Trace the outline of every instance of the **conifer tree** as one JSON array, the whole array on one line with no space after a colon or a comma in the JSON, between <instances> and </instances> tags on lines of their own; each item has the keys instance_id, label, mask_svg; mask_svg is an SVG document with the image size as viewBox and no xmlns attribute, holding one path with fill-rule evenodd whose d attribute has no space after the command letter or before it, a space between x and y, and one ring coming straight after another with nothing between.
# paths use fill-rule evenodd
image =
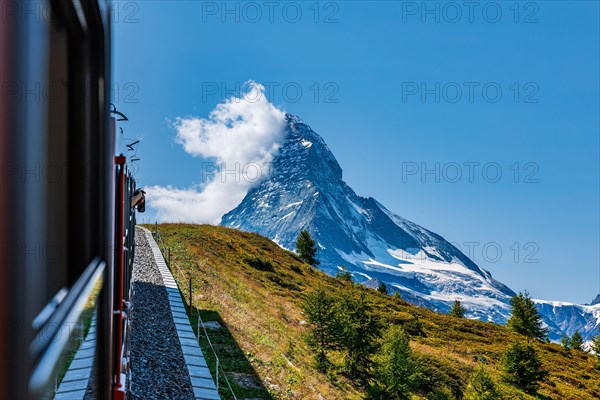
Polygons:
<instances>
[{"instance_id":1,"label":"conifer tree","mask_svg":"<svg viewBox=\"0 0 600 400\"><path fill-rule=\"evenodd\" d=\"M451 316L459 318L463 318L467 311L465 307L464 308L459 300L455 300L452 308L450 312Z\"/></svg>"},{"instance_id":2,"label":"conifer tree","mask_svg":"<svg viewBox=\"0 0 600 400\"><path fill-rule=\"evenodd\" d=\"M596 365L599 370L600 368L600 331L593 339L592 337L591 350L595 353L596 357L597 363Z\"/></svg>"},{"instance_id":3,"label":"conifer tree","mask_svg":"<svg viewBox=\"0 0 600 400\"><path fill-rule=\"evenodd\" d=\"M324 372L328 369L329 363L327 356L327 352L335 347L336 317L335 303L333 298L326 293L324 289L319 288L307 296L302 306L304 312L311 329L307 338L308 345L316 352L314 357L319 371Z\"/></svg>"},{"instance_id":4,"label":"conifer tree","mask_svg":"<svg viewBox=\"0 0 600 400\"><path fill-rule=\"evenodd\" d=\"M383 282L381 282L377 289L380 293L387 294L385 295L389 294L388 292L387 285Z\"/></svg>"},{"instance_id":5,"label":"conifer tree","mask_svg":"<svg viewBox=\"0 0 600 400\"><path fill-rule=\"evenodd\" d=\"M510 302L512 307L511 317L508 321L507 326L512 330L527 337L536 339L542 341L546 340L547 332L543 325L542 319L533 301L527 292L523 292L513 297Z\"/></svg>"},{"instance_id":6,"label":"conifer tree","mask_svg":"<svg viewBox=\"0 0 600 400\"><path fill-rule=\"evenodd\" d=\"M536 394L539 387L539 383L544 380L548 373L543 368L542 363L536 351L532 345L528 343L524 344L519 342L511 345L505 353L503 359L503 368L505 381L514 385L518 388L529 394Z\"/></svg>"},{"instance_id":7,"label":"conifer tree","mask_svg":"<svg viewBox=\"0 0 600 400\"><path fill-rule=\"evenodd\" d=\"M561 343L563 350L568 351L566 352L570 351L571 347L571 342L570 338L566 335L564 335L561 339Z\"/></svg>"},{"instance_id":8,"label":"conifer tree","mask_svg":"<svg viewBox=\"0 0 600 400\"><path fill-rule=\"evenodd\" d=\"M579 350L582 351L583 349L583 345L584 341L582 336L581 335L577 329L572 336L570 340L570 347L575 350Z\"/></svg>"},{"instance_id":9,"label":"conifer tree","mask_svg":"<svg viewBox=\"0 0 600 400\"><path fill-rule=\"evenodd\" d=\"M347 270L344 266L340 266L339 269L341 269L337 272L336 277L338 279L349 282L353 282L352 274L348 271Z\"/></svg>"},{"instance_id":10,"label":"conifer tree","mask_svg":"<svg viewBox=\"0 0 600 400\"><path fill-rule=\"evenodd\" d=\"M339 336L338 343L345 353L345 358L344 367L349 377L359 379L365 381L369 374L372 363L372 356L376 351L378 346L377 342L380 337L381 327L377 316L374 312L372 306L366 297L365 293L356 289L351 289L344 296L340 303L339 312L337 317L339 322Z\"/></svg>"},{"instance_id":11,"label":"conifer tree","mask_svg":"<svg viewBox=\"0 0 600 400\"><path fill-rule=\"evenodd\" d=\"M305 229L299 233L296 243L296 251L299 256L303 261L312 266L315 267L320 263L316 258L317 249L315 241L311 237L308 231Z\"/></svg>"},{"instance_id":12,"label":"conifer tree","mask_svg":"<svg viewBox=\"0 0 600 400\"><path fill-rule=\"evenodd\" d=\"M466 400L500 400L501 396L494 381L486 371L485 367L481 366L480 365L470 377L463 399Z\"/></svg>"},{"instance_id":13,"label":"conifer tree","mask_svg":"<svg viewBox=\"0 0 600 400\"><path fill-rule=\"evenodd\" d=\"M409 343L409 337L401 326L392 325L385 331L377 369L379 379L383 385L383 390L386 394L385 398L403 400L407 400L411 398L411 391L414 385L416 368L414 363L411 358L411 349Z\"/></svg>"}]
</instances>

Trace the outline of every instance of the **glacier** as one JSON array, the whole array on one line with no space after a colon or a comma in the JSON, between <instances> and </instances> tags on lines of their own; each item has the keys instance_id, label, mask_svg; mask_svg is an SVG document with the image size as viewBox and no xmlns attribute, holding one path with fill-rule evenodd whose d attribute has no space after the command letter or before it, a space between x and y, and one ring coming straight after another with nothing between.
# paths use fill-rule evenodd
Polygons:
<instances>
[{"instance_id":1,"label":"glacier","mask_svg":"<svg viewBox=\"0 0 600 400\"><path fill-rule=\"evenodd\" d=\"M342 267L351 273L355 281L372 287L382 282L409 302L443 313L448 312L455 300L460 300L468 310L467 317L504 324L510 316L510 298L516 294L510 288L493 278L491 273L479 267L458 249L439 235L397 215L372 198L359 197L343 180L342 169L323 139L297 116L286 114L286 138L269 169L269 175L249 191L240 204L222 217L221 225L258 233L270 238L284 248L293 249L299 231L306 228L318 244L318 255L321 269L334 276ZM579 330L587 341L597 332L600 321L600 303L587 306L535 300L549 330L550 340L557 340L564 335Z\"/></svg>"}]
</instances>

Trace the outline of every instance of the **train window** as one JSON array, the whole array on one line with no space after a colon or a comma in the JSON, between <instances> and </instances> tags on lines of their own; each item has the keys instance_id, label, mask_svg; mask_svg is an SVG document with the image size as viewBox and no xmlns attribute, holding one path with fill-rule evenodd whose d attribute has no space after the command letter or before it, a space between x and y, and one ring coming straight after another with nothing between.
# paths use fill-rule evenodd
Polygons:
<instances>
[{"instance_id":1,"label":"train window","mask_svg":"<svg viewBox=\"0 0 600 400\"><path fill-rule=\"evenodd\" d=\"M99 311L98 306L111 256L108 236L113 232L107 223L106 198L110 193L112 152L109 143L105 141L107 131L103 93L104 67L102 52L103 29L98 29L98 4L91 2L73 2L53 1L48 3L47 24L32 38L38 42L45 59L39 62L47 67L44 72L51 97L37 111L46 124L46 134L41 136L39 156L47 171L41 192L44 226L43 240L48 256L32 270L25 283L31 296L31 328L34 334L28 349L31 357L31 372L28 380L29 398L53 398L61 389L61 383L73 362L79 362L80 351L86 350L82 361L89 364L88 379L81 380L79 389L85 391L94 365L96 342L95 327L98 320L105 320L106 307ZM67 379L72 387L74 381Z\"/></svg>"}]
</instances>

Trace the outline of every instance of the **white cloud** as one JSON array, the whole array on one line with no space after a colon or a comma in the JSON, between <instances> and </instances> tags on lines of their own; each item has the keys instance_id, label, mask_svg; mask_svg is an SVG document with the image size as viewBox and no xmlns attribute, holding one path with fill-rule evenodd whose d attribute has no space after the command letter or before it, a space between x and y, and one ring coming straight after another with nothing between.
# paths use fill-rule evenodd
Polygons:
<instances>
[{"instance_id":1,"label":"white cloud","mask_svg":"<svg viewBox=\"0 0 600 400\"><path fill-rule=\"evenodd\" d=\"M270 103L264 94L264 86L250 80L245 86L247 90L239 97L233 97L216 106L207 119L199 118L177 118L174 126L177 131L176 142L182 145L185 151L191 155L201 157L205 160L211 160L211 166L215 168L214 174L203 186L184 189L170 187L152 186L147 188L148 205L156 211L157 219L161 221L204 223L218 223L223 215L238 205L251 187L259 183L257 177L265 177L268 166L276 154L285 136L285 113ZM202 165L205 173L207 164Z\"/></svg>"}]
</instances>

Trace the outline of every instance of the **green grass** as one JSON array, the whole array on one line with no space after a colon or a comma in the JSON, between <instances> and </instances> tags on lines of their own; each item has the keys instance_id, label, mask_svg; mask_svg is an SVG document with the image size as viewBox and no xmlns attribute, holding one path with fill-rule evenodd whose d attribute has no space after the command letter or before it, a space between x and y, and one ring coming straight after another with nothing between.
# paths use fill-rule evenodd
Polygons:
<instances>
[{"instance_id":1,"label":"green grass","mask_svg":"<svg viewBox=\"0 0 600 400\"><path fill-rule=\"evenodd\" d=\"M221 227L198 225L167 224L158 226L162 238L171 250L173 263L177 265L186 278L174 273L182 288L184 301L188 301L188 276L193 279L193 304L205 320L217 320L224 326L221 330L208 332L225 371L242 373L257 377L263 383L256 389L234 387L237 398L312 399L366 399L365 388L357 386L335 371L325 375L316 371L310 350L304 340L306 328L300 306L306 294L318 286L334 291L346 290L351 283L330 277L301 262L293 253L284 250L268 239L258 235ZM470 375L478 364L484 363L507 399L533 399L501 381L501 358L509 343L523 339L503 326L485 322L455 318L411 305L399 298L382 294L374 290L359 287L365 292L385 324L402 324L411 335L411 348L427 367L434 384L442 382L460 396ZM535 343L536 349L550 375L541 387L538 398L567 400L600 398L600 373L595 367L594 356L578 351L564 352L557 344ZM214 372L214 361L203 338L200 343ZM333 353L334 364L340 355Z\"/></svg>"}]
</instances>

